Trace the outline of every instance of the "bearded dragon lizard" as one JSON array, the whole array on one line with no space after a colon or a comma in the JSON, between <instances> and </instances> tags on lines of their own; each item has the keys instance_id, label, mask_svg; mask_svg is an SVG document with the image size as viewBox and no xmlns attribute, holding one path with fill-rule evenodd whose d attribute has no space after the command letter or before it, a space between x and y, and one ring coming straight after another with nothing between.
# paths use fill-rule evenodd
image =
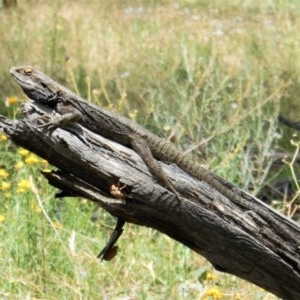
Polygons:
<instances>
[{"instance_id":1,"label":"bearded dragon lizard","mask_svg":"<svg viewBox=\"0 0 300 300\"><path fill-rule=\"evenodd\" d=\"M247 210L255 213L264 219L265 224L272 224L277 226L274 229L282 236L288 237L292 240L298 240L284 227L285 218L278 215L274 216L271 211L272 209L262 202L260 204L253 202L253 197L235 186L185 157L181 152L176 149L172 143L160 138L131 120L102 107L99 107L85 100L52 79L42 72L37 70L30 66L19 66L10 68L10 73L23 90L26 95L32 100L52 108L59 115L51 116L46 115L46 123L41 126L45 128L52 128L73 123L78 123L93 132L130 147L141 157L154 177L165 187L174 194L177 199L181 200L180 196L160 164L159 161L176 164L184 171L193 177L208 184L236 205Z\"/></svg>"}]
</instances>

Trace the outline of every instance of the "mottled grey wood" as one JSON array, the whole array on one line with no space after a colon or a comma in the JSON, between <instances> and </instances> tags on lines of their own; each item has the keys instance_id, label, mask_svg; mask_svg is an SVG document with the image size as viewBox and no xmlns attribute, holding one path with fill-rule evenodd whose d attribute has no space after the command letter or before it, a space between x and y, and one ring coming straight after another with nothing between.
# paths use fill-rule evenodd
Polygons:
<instances>
[{"instance_id":1,"label":"mottled grey wood","mask_svg":"<svg viewBox=\"0 0 300 300\"><path fill-rule=\"evenodd\" d=\"M300 299L300 228L296 223L279 214L252 196L244 193L240 196L258 207L254 211L245 209L224 196L205 182L199 181L185 173L175 165L161 164L174 186L180 193L184 201L178 201L174 194L157 183L139 156L132 150L93 133L77 125L60 128L46 133L37 128L36 117L46 108L27 103L23 108L27 119L23 121L12 121L0 116L0 126L13 142L41 156L60 169L60 171L45 174L51 184L63 190L63 194L81 195L97 203L116 217L121 217L127 221L157 229L192 249L209 260L219 270L234 274L263 288L284 299ZM117 183L123 188L122 193L126 194L126 200L117 199L110 195L110 187ZM270 215L267 221L263 216L267 210ZM279 221L283 230L278 230L277 225ZM259 213L263 210L264 214Z\"/></svg>"}]
</instances>

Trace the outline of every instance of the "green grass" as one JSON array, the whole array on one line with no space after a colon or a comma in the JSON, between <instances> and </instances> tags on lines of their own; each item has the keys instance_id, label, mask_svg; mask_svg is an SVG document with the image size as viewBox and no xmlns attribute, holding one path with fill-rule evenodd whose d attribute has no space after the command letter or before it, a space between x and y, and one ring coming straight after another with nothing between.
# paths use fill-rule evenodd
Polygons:
<instances>
[{"instance_id":1,"label":"green grass","mask_svg":"<svg viewBox=\"0 0 300 300\"><path fill-rule=\"evenodd\" d=\"M19 88L10 77L8 70L12 65L29 64L35 66L90 100L129 116L161 136L170 139L196 161L244 189L256 194L277 173L271 172L271 152L284 147L295 151L290 145L290 132L278 128L277 116L280 111L294 119L298 118L298 95L300 84L300 49L299 45L300 5L297 1L240 1L236 0L192 1L51 1L19 1L19 9L8 11L0 10L0 65L0 112L15 118L17 111L15 105L5 106L5 99L15 96L25 100ZM0 294L2 298L73 299L98 299L106 296L110 299L121 299L127 296L133 299L201 299L208 288L217 287L223 294L222 299L273 299L269 294L232 276L218 274L217 279L207 280L205 275L213 270L208 262L185 247L150 229L128 225L119 243L120 251L114 260L100 264L96 258L114 226L114 220L101 210L97 222L90 221L96 206L73 198L57 201L52 190L38 172L42 162L25 162L30 153L23 157L7 142L1 141L0 163L9 173L9 177L0 177L3 196L0 203L1 239L0 255L1 267ZM36 188L29 184L20 192L19 182L31 178ZM284 197L274 199L280 209L287 206ZM15 163L23 161L25 165L16 170ZM292 162L289 169L297 173L297 166ZM10 187L6 189L2 182L11 183Z\"/></svg>"}]
</instances>

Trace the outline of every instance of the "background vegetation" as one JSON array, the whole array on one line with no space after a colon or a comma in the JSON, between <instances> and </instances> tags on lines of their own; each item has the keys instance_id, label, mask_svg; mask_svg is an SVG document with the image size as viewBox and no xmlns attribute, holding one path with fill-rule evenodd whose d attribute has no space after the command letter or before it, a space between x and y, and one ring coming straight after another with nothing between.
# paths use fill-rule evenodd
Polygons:
<instances>
[{"instance_id":1,"label":"background vegetation","mask_svg":"<svg viewBox=\"0 0 300 300\"><path fill-rule=\"evenodd\" d=\"M133 0L108 1L30 0L19 1L17 9L0 10L0 100L0 111L15 118L20 102L26 101L19 88L10 77L8 70L11 66L23 64L33 65L90 100L125 114L163 137L168 138L195 160L244 189L256 194L274 179L289 176L296 192L289 198L284 193L269 197L267 201L291 216L296 210L298 192L296 159L287 159L286 168L272 165L274 152L288 149L297 156L300 147L296 136L290 144L291 132L277 125L279 111L295 120L298 116L298 96L300 72L300 2L291 0L255 1L245 0L199 0L157 1ZM2 194L0 201L0 232L1 236L0 257L1 266L0 295L5 299L275 299L271 295L233 276L218 273L203 259L188 249L156 231L127 224L119 245L119 254L112 262L99 263L96 256L107 240L115 221L84 199L65 199L61 202L53 198L55 193L39 174L39 168L50 168L47 163L22 149L17 149L1 136L1 150L0 187Z\"/></svg>"}]
</instances>

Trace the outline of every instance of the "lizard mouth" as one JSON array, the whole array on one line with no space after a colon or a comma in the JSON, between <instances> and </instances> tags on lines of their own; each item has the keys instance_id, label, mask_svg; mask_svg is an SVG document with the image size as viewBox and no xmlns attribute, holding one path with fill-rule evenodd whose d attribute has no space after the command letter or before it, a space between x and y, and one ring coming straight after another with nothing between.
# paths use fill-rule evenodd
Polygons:
<instances>
[{"instance_id":1,"label":"lizard mouth","mask_svg":"<svg viewBox=\"0 0 300 300\"><path fill-rule=\"evenodd\" d=\"M36 85L32 82L29 76L24 75L20 72L18 68L13 67L13 68L10 69L10 72L14 79L20 84L24 91L25 88L29 90L30 89L34 89Z\"/></svg>"},{"instance_id":2,"label":"lizard mouth","mask_svg":"<svg viewBox=\"0 0 300 300\"><path fill-rule=\"evenodd\" d=\"M51 90L50 86L47 86L43 81L38 78L38 73L36 74L33 68L29 66L19 66L17 67L12 67L10 70L11 75L15 80L21 87L23 91L29 99L34 99L41 103L46 103L44 104L51 105L57 103L57 97L56 93Z\"/></svg>"},{"instance_id":3,"label":"lizard mouth","mask_svg":"<svg viewBox=\"0 0 300 300\"><path fill-rule=\"evenodd\" d=\"M26 67L13 67L9 70L11 74L17 81L21 81L24 82L25 80L26 79L20 80L26 76L27 80L25 81L28 81L28 76L24 75L27 74L21 71L27 69Z\"/></svg>"}]
</instances>

